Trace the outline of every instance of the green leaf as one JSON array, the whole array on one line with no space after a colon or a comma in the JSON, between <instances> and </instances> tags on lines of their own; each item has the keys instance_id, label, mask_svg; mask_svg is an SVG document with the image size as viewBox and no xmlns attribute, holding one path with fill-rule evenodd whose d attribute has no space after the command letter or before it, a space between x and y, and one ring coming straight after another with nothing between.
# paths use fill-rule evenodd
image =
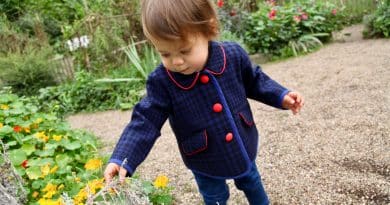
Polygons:
<instances>
[{"instance_id":1,"label":"green leaf","mask_svg":"<svg viewBox=\"0 0 390 205\"><path fill-rule=\"evenodd\" d=\"M81 147L81 146L80 142L76 141L70 143L68 143L64 145L65 148L69 150L75 150Z\"/></svg>"},{"instance_id":2,"label":"green leaf","mask_svg":"<svg viewBox=\"0 0 390 205\"><path fill-rule=\"evenodd\" d=\"M59 145L58 143L53 143L55 144L50 143L46 143L48 144L45 144L45 149L51 149L55 150Z\"/></svg>"},{"instance_id":3,"label":"green leaf","mask_svg":"<svg viewBox=\"0 0 390 205\"><path fill-rule=\"evenodd\" d=\"M42 158L44 159L36 158L38 159L33 159L29 160L28 165L31 167L36 166L38 167L43 166L48 164L52 165L54 164L54 160L51 158Z\"/></svg>"},{"instance_id":4,"label":"green leaf","mask_svg":"<svg viewBox=\"0 0 390 205\"><path fill-rule=\"evenodd\" d=\"M15 169L18 175L20 176L24 176L26 174L26 170L22 167L15 167Z\"/></svg>"},{"instance_id":5,"label":"green leaf","mask_svg":"<svg viewBox=\"0 0 390 205\"><path fill-rule=\"evenodd\" d=\"M43 188L44 182L45 181L39 180L34 180L32 184L32 188L35 190L40 190L41 188L42 186Z\"/></svg>"},{"instance_id":6,"label":"green leaf","mask_svg":"<svg viewBox=\"0 0 390 205\"><path fill-rule=\"evenodd\" d=\"M9 155L10 159L14 166L20 166L20 165L23 161L27 159L27 156L25 152L21 149L17 149L9 151Z\"/></svg>"},{"instance_id":7,"label":"green leaf","mask_svg":"<svg viewBox=\"0 0 390 205\"><path fill-rule=\"evenodd\" d=\"M69 155L64 154L60 154L56 156L55 160L57 164L60 168L62 168L66 167L67 164L72 161L71 157L67 156Z\"/></svg>"},{"instance_id":8,"label":"green leaf","mask_svg":"<svg viewBox=\"0 0 390 205\"><path fill-rule=\"evenodd\" d=\"M6 104L10 102L14 101L18 99L18 96L13 94L1 94L0 101L1 104Z\"/></svg>"},{"instance_id":9,"label":"green leaf","mask_svg":"<svg viewBox=\"0 0 390 205\"><path fill-rule=\"evenodd\" d=\"M29 179L33 180L38 179L41 175L42 174L40 168L41 167L33 166L35 167L30 167L26 169L26 173L29 178Z\"/></svg>"},{"instance_id":10,"label":"green leaf","mask_svg":"<svg viewBox=\"0 0 390 205\"><path fill-rule=\"evenodd\" d=\"M38 156L43 157L53 156L55 151L54 149L49 149L45 150L38 150L33 153Z\"/></svg>"},{"instance_id":11,"label":"green leaf","mask_svg":"<svg viewBox=\"0 0 390 205\"><path fill-rule=\"evenodd\" d=\"M13 128L7 125L5 127L4 125L1 129L0 127L0 137L4 136L9 135L12 133L13 133Z\"/></svg>"},{"instance_id":12,"label":"green leaf","mask_svg":"<svg viewBox=\"0 0 390 205\"><path fill-rule=\"evenodd\" d=\"M36 150L35 145L31 144L23 144L21 148L27 155L28 156L30 155Z\"/></svg>"},{"instance_id":13,"label":"green leaf","mask_svg":"<svg viewBox=\"0 0 390 205\"><path fill-rule=\"evenodd\" d=\"M11 141L5 144L9 147L10 147L14 146L18 144L17 141Z\"/></svg>"}]
</instances>

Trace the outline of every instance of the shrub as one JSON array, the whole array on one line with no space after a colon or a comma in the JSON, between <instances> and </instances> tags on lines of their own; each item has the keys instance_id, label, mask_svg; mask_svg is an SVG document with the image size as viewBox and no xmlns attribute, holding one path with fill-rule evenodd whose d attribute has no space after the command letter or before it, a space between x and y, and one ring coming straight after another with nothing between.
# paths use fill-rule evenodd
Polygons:
<instances>
[{"instance_id":1,"label":"shrub","mask_svg":"<svg viewBox=\"0 0 390 205\"><path fill-rule=\"evenodd\" d=\"M363 32L363 34L365 38L381 37L389 38L390 36L390 0L386 0L379 3L378 2L378 7L376 11L372 14L365 17L364 20L365 28Z\"/></svg>"},{"instance_id":2,"label":"shrub","mask_svg":"<svg viewBox=\"0 0 390 205\"><path fill-rule=\"evenodd\" d=\"M95 80L95 77L90 73L83 71L81 71L76 73L75 81L62 84L59 86L43 88L39 91L39 95L35 99L40 103L41 109L47 111L54 110L62 115L63 114L76 113L82 111L94 111L116 109L127 109L139 101L142 96L143 83L136 79L123 82L120 81L107 83Z\"/></svg>"},{"instance_id":3,"label":"shrub","mask_svg":"<svg viewBox=\"0 0 390 205\"><path fill-rule=\"evenodd\" d=\"M22 52L9 53L4 56L0 56L0 80L4 86L11 86L16 93L23 95L32 95L37 94L39 89L44 87L56 85L57 83L53 74L54 66L49 62L52 57L52 50L49 48L43 48L41 49L29 49Z\"/></svg>"},{"instance_id":4,"label":"shrub","mask_svg":"<svg viewBox=\"0 0 390 205\"><path fill-rule=\"evenodd\" d=\"M304 42L309 43L305 46L314 45L317 39L323 42L329 40L332 31L341 29L342 21L340 20L341 12L337 10L335 5L329 3L309 2L305 2L293 4L286 4L282 6L277 6L273 0L261 6L259 11L253 13L248 16L246 21L244 39L249 49L250 53L260 52L266 54L280 56L287 53L294 53L285 51L294 49L289 46L294 44L290 42ZM311 36L310 38L306 38L305 41L299 40L303 36L307 36Z\"/></svg>"}]
</instances>

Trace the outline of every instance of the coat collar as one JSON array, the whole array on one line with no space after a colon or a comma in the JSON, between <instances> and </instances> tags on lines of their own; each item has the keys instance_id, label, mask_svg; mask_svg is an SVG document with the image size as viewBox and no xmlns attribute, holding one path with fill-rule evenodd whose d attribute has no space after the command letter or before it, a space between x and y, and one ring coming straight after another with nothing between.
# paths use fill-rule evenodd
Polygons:
<instances>
[{"instance_id":1,"label":"coat collar","mask_svg":"<svg viewBox=\"0 0 390 205\"><path fill-rule=\"evenodd\" d=\"M222 43L211 41L209 43L209 52L207 61L205 67L199 72L194 73L189 75L186 75L176 72L169 71L166 67L165 69L170 80L178 87L184 90L189 90L194 87L200 75L200 73L205 72L218 76L223 74L226 68L226 54L222 44Z\"/></svg>"}]
</instances>

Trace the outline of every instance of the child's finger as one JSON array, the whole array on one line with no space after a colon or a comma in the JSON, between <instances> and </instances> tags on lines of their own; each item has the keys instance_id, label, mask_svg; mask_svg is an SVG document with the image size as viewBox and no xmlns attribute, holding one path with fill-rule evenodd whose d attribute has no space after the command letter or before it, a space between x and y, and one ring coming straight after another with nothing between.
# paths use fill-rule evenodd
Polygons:
<instances>
[{"instance_id":1,"label":"child's finger","mask_svg":"<svg viewBox=\"0 0 390 205\"><path fill-rule=\"evenodd\" d=\"M112 180L112 176L110 174L106 173L105 172L104 177L105 181L107 185L110 184L111 180Z\"/></svg>"},{"instance_id":2,"label":"child's finger","mask_svg":"<svg viewBox=\"0 0 390 205\"><path fill-rule=\"evenodd\" d=\"M119 180L122 184L124 182L127 172L127 170L125 168L121 167L119 171Z\"/></svg>"}]
</instances>

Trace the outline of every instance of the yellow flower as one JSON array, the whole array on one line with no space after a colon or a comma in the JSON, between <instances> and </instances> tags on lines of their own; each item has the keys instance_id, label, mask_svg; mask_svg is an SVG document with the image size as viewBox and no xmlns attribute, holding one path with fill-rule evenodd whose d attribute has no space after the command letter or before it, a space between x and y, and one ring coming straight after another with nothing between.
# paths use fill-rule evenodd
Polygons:
<instances>
[{"instance_id":1,"label":"yellow flower","mask_svg":"<svg viewBox=\"0 0 390 205\"><path fill-rule=\"evenodd\" d=\"M99 169L102 165L102 161L99 159L91 159L84 165L86 166L84 166L86 170L94 170Z\"/></svg>"},{"instance_id":2,"label":"yellow flower","mask_svg":"<svg viewBox=\"0 0 390 205\"><path fill-rule=\"evenodd\" d=\"M54 173L58 170L58 166L57 165L55 166L54 167L50 169L50 174Z\"/></svg>"},{"instance_id":3,"label":"yellow flower","mask_svg":"<svg viewBox=\"0 0 390 205\"><path fill-rule=\"evenodd\" d=\"M0 128L4 127L3 126L3 123L0 123Z\"/></svg>"},{"instance_id":4,"label":"yellow flower","mask_svg":"<svg viewBox=\"0 0 390 205\"><path fill-rule=\"evenodd\" d=\"M87 187L88 187L90 193L94 194L99 190L104 187L104 182L103 184L104 178L100 179L95 179L89 182L88 183Z\"/></svg>"},{"instance_id":5,"label":"yellow flower","mask_svg":"<svg viewBox=\"0 0 390 205\"><path fill-rule=\"evenodd\" d=\"M154 186L157 188L165 188L167 185L169 180L167 176L163 175L159 175L154 182Z\"/></svg>"},{"instance_id":6,"label":"yellow flower","mask_svg":"<svg viewBox=\"0 0 390 205\"><path fill-rule=\"evenodd\" d=\"M74 204L79 205L83 205L83 203L87 198L89 193L90 194L96 194L98 190L102 189L104 186L104 178L100 178L102 179L95 179L91 181L89 181L85 188L81 189L79 192L73 199Z\"/></svg>"},{"instance_id":7,"label":"yellow flower","mask_svg":"<svg viewBox=\"0 0 390 205\"><path fill-rule=\"evenodd\" d=\"M23 128L25 133L31 133L31 131L29 127L24 127L26 128Z\"/></svg>"},{"instance_id":8,"label":"yellow flower","mask_svg":"<svg viewBox=\"0 0 390 205\"><path fill-rule=\"evenodd\" d=\"M42 173L41 177L43 178L50 173L50 164L48 164L41 167L41 173Z\"/></svg>"},{"instance_id":9,"label":"yellow flower","mask_svg":"<svg viewBox=\"0 0 390 205\"><path fill-rule=\"evenodd\" d=\"M4 110L8 110L9 108L9 106L8 105L2 104L1 106L0 104L0 109Z\"/></svg>"},{"instance_id":10,"label":"yellow flower","mask_svg":"<svg viewBox=\"0 0 390 205\"><path fill-rule=\"evenodd\" d=\"M34 191L32 195L33 198L37 198L39 194L37 191Z\"/></svg>"},{"instance_id":11,"label":"yellow flower","mask_svg":"<svg viewBox=\"0 0 390 205\"><path fill-rule=\"evenodd\" d=\"M77 176L74 180L76 181L74 182L80 182L82 180L78 177Z\"/></svg>"},{"instance_id":12,"label":"yellow flower","mask_svg":"<svg viewBox=\"0 0 390 205\"><path fill-rule=\"evenodd\" d=\"M58 188L58 190L60 190L64 188L64 185L62 183Z\"/></svg>"},{"instance_id":13,"label":"yellow flower","mask_svg":"<svg viewBox=\"0 0 390 205\"><path fill-rule=\"evenodd\" d=\"M87 193L85 189L86 188L84 188L79 191L79 192L73 199L74 204L78 205L83 203L87 198Z\"/></svg>"},{"instance_id":14,"label":"yellow flower","mask_svg":"<svg viewBox=\"0 0 390 205\"><path fill-rule=\"evenodd\" d=\"M38 204L41 205L64 205L64 203L61 198L60 198L56 200L47 199L41 198L40 200L39 198Z\"/></svg>"},{"instance_id":15,"label":"yellow flower","mask_svg":"<svg viewBox=\"0 0 390 205\"><path fill-rule=\"evenodd\" d=\"M49 138L45 133L44 131L36 133L33 135L38 139L43 140L41 141L47 142Z\"/></svg>"},{"instance_id":16,"label":"yellow flower","mask_svg":"<svg viewBox=\"0 0 390 205\"><path fill-rule=\"evenodd\" d=\"M42 191L47 193L44 196L43 194L43 198L47 198L51 199L53 195L55 195L57 192L57 185L56 185L49 183L48 183L44 189Z\"/></svg>"},{"instance_id":17,"label":"yellow flower","mask_svg":"<svg viewBox=\"0 0 390 205\"><path fill-rule=\"evenodd\" d=\"M38 124L42 122L44 120L42 118L38 118L33 122L37 124Z\"/></svg>"},{"instance_id":18,"label":"yellow flower","mask_svg":"<svg viewBox=\"0 0 390 205\"><path fill-rule=\"evenodd\" d=\"M52 138L56 141L60 141L62 138L62 136L60 135L53 135Z\"/></svg>"}]
</instances>

